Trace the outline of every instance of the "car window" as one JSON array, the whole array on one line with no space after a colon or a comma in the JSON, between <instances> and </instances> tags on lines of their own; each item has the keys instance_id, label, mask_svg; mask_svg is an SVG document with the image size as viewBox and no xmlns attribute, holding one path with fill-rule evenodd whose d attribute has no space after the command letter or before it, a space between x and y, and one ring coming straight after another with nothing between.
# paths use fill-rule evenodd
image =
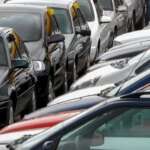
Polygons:
<instances>
[{"instance_id":1,"label":"car window","mask_svg":"<svg viewBox=\"0 0 150 150\"><path fill-rule=\"evenodd\" d=\"M94 13L92 5L90 1L91 0L78 0L79 4L80 2L80 7L86 19L86 21L93 21L94 19Z\"/></svg>"},{"instance_id":2,"label":"car window","mask_svg":"<svg viewBox=\"0 0 150 150\"><path fill-rule=\"evenodd\" d=\"M140 146L143 150L147 150L150 146L149 139L150 141L150 131L149 133L150 127L150 109L130 108L119 108L121 109L116 109L107 111L107 113L105 113L83 125L79 127L68 133L61 138L57 148L57 150L71 149L76 150L106 150L111 149L116 150L121 150L125 149L130 150L136 150Z\"/></svg>"},{"instance_id":3,"label":"car window","mask_svg":"<svg viewBox=\"0 0 150 150\"><path fill-rule=\"evenodd\" d=\"M63 34L71 34L73 31L71 20L69 13L70 12L65 9L57 8L53 8L55 11L55 15L59 25L60 29Z\"/></svg>"},{"instance_id":4,"label":"car window","mask_svg":"<svg viewBox=\"0 0 150 150\"><path fill-rule=\"evenodd\" d=\"M99 1L101 6L102 6L104 10L113 11L113 5L112 0L97 0Z\"/></svg>"},{"instance_id":5,"label":"car window","mask_svg":"<svg viewBox=\"0 0 150 150\"><path fill-rule=\"evenodd\" d=\"M103 14L103 9L99 0L98 0L94 2L98 16L99 22L101 21L101 18Z\"/></svg>"},{"instance_id":6,"label":"car window","mask_svg":"<svg viewBox=\"0 0 150 150\"><path fill-rule=\"evenodd\" d=\"M1 66L5 66L8 65L7 59L6 52L3 39L0 37L0 64Z\"/></svg>"},{"instance_id":7,"label":"car window","mask_svg":"<svg viewBox=\"0 0 150 150\"><path fill-rule=\"evenodd\" d=\"M21 37L24 42L27 42L36 41L40 40L42 32L41 22L41 18L39 14L29 13L15 13L11 12L7 13L1 12L0 15L0 26L5 27L10 27L14 29Z\"/></svg>"}]
</instances>

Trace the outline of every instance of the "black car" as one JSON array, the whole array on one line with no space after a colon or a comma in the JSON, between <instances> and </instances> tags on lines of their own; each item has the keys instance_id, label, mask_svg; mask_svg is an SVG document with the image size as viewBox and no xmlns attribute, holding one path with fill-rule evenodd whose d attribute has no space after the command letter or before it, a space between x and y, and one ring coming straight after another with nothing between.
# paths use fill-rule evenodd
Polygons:
<instances>
[{"instance_id":1,"label":"black car","mask_svg":"<svg viewBox=\"0 0 150 150\"><path fill-rule=\"evenodd\" d=\"M106 88L100 91L100 87L94 87L81 90L79 90L62 95L62 96L55 99L54 100L54 104L50 103L49 103L47 107L41 109L27 115L25 115L24 119L27 120L41 117L62 112L78 110L83 110L91 107L99 103L104 100L105 100L109 97L113 97L128 94L137 91L143 90L144 88L148 88L150 84L150 70L148 70L131 79L117 86L109 86ZM86 93L88 94L80 95L79 93ZM97 91L92 93L91 91L95 91L93 90ZM71 97L70 95L75 95ZM59 100L62 100L60 103ZM88 92L89 90L89 94Z\"/></svg>"},{"instance_id":2,"label":"black car","mask_svg":"<svg viewBox=\"0 0 150 150\"><path fill-rule=\"evenodd\" d=\"M19 116L23 116L24 114L29 113L35 110L36 105L35 92L35 86L37 78L36 77L34 73L33 65L31 61L26 48L24 44L21 40L19 36L10 28L0 28L0 77L1 75L0 82L0 115L1 113L0 125L5 125L14 121L15 118Z\"/></svg>"},{"instance_id":3,"label":"black car","mask_svg":"<svg viewBox=\"0 0 150 150\"><path fill-rule=\"evenodd\" d=\"M13 133L5 134L0 136L0 146L1 150L37 150L49 150L47 149L56 150L64 150L68 149L77 150L103 149L104 150L108 149L131 150L135 149L138 150L148 150L150 146L149 139L150 139L150 135L149 131L150 127L149 123L150 121L150 96L149 98L150 92L140 92L116 98L105 100L101 102L95 106L80 114L49 129L43 131L27 132L23 134L18 135ZM14 134L16 136L10 139L11 138Z\"/></svg>"},{"instance_id":4,"label":"black car","mask_svg":"<svg viewBox=\"0 0 150 150\"><path fill-rule=\"evenodd\" d=\"M67 89L66 62L67 61L64 41L65 39L63 35L61 35L57 20L54 13L54 10L46 7L47 6L38 6L18 4L2 4L0 10L0 26L4 27L7 26L13 28L20 36L28 49L31 56L32 60L37 61L42 61L45 65L45 70L44 74L41 74L40 77L43 81L39 83L41 88L40 91L41 94L40 97L37 97L39 102L42 98L42 102L38 105L42 106L45 106L49 100L49 87L52 83L53 91L54 89L54 93L53 95L59 91L62 91L62 93Z\"/></svg>"}]
</instances>

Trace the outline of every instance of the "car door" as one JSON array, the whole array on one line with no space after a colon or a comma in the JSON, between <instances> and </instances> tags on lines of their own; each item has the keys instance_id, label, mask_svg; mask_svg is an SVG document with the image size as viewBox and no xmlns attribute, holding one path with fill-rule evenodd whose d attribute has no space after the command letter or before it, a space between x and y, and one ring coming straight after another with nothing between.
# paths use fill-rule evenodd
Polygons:
<instances>
[{"instance_id":1,"label":"car door","mask_svg":"<svg viewBox=\"0 0 150 150\"><path fill-rule=\"evenodd\" d=\"M65 66L66 65L65 62L66 57L65 54L65 47L63 42L59 42L57 43L53 43L49 45L48 46L48 57L50 61L51 65L50 69L51 75L52 80L55 91L56 90L62 86L62 85L65 81L64 82ZM59 26L58 25L57 20L54 15L49 16L51 15L47 13L45 15L45 25L47 38L51 38L49 37L56 34L60 34Z\"/></svg>"},{"instance_id":2,"label":"car door","mask_svg":"<svg viewBox=\"0 0 150 150\"><path fill-rule=\"evenodd\" d=\"M31 100L34 89L35 81L32 75L31 69L30 67L28 68L24 68L26 69L20 68L12 68L13 71L11 75L12 81L13 86L14 84L15 90L14 88L16 95L17 99L16 104L16 110L15 115L19 113L23 110L30 100ZM23 59L29 62L29 65L31 63L29 58L28 55L26 48L24 44L21 40L19 36L14 32L12 32L7 36L11 35L14 39L14 41L8 42L9 48L9 53L11 61L19 59Z\"/></svg>"},{"instance_id":3,"label":"car door","mask_svg":"<svg viewBox=\"0 0 150 150\"><path fill-rule=\"evenodd\" d=\"M123 13L121 13L118 11L119 5L120 7L123 3L119 0L114 0L114 2L116 10L114 11L116 11L116 15L117 27L117 34L119 35L125 32L126 32L126 26L127 28L126 23L126 19Z\"/></svg>"},{"instance_id":4,"label":"car door","mask_svg":"<svg viewBox=\"0 0 150 150\"><path fill-rule=\"evenodd\" d=\"M77 64L77 72L79 72L86 67L87 61L89 61L88 58L90 54L91 45L91 41L90 36L81 34L81 32L86 30L86 31L90 30L86 21L84 18L84 17L80 9L75 9L73 6L72 10L73 14L73 21L75 28L76 37L76 41L73 46L75 50L76 54L75 53L77 62L76 66Z\"/></svg>"}]
</instances>

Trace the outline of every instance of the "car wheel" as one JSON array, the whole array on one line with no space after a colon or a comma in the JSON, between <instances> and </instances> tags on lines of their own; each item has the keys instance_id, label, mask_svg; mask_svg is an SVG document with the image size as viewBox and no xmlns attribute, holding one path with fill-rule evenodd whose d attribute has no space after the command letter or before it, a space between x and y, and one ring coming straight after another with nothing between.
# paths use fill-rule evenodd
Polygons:
<instances>
[{"instance_id":1,"label":"car wheel","mask_svg":"<svg viewBox=\"0 0 150 150\"><path fill-rule=\"evenodd\" d=\"M51 80L49 80L48 87L48 102L52 101L55 97L55 95L52 84Z\"/></svg>"},{"instance_id":2,"label":"car wheel","mask_svg":"<svg viewBox=\"0 0 150 150\"><path fill-rule=\"evenodd\" d=\"M90 52L87 57L86 71L90 66Z\"/></svg>"},{"instance_id":3,"label":"car wheel","mask_svg":"<svg viewBox=\"0 0 150 150\"><path fill-rule=\"evenodd\" d=\"M10 124L14 123L14 111L12 103L9 109L8 116L8 124Z\"/></svg>"},{"instance_id":4,"label":"car wheel","mask_svg":"<svg viewBox=\"0 0 150 150\"><path fill-rule=\"evenodd\" d=\"M24 115L35 111L37 107L36 97L35 90L33 90L31 98L27 105L25 110L23 114Z\"/></svg>"},{"instance_id":5,"label":"car wheel","mask_svg":"<svg viewBox=\"0 0 150 150\"><path fill-rule=\"evenodd\" d=\"M73 68L73 82L76 81L77 77L77 70L76 63L74 61Z\"/></svg>"},{"instance_id":6,"label":"car wheel","mask_svg":"<svg viewBox=\"0 0 150 150\"><path fill-rule=\"evenodd\" d=\"M135 19L133 17L131 23L130 31L134 31L135 29Z\"/></svg>"},{"instance_id":7,"label":"car wheel","mask_svg":"<svg viewBox=\"0 0 150 150\"><path fill-rule=\"evenodd\" d=\"M68 82L67 71L65 71L65 76L64 89L65 94L68 90Z\"/></svg>"}]
</instances>

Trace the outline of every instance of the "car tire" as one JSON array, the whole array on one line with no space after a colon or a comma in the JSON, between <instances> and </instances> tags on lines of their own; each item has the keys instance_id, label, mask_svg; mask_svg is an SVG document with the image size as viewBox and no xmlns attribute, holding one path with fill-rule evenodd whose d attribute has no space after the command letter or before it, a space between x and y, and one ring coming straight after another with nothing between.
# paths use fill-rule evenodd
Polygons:
<instances>
[{"instance_id":1,"label":"car tire","mask_svg":"<svg viewBox=\"0 0 150 150\"><path fill-rule=\"evenodd\" d=\"M86 70L85 71L90 67L90 52L87 57L87 59Z\"/></svg>"},{"instance_id":2,"label":"car tire","mask_svg":"<svg viewBox=\"0 0 150 150\"><path fill-rule=\"evenodd\" d=\"M49 80L48 87L48 99L47 103L51 101L55 98L55 94L53 88L51 80Z\"/></svg>"},{"instance_id":3,"label":"car tire","mask_svg":"<svg viewBox=\"0 0 150 150\"><path fill-rule=\"evenodd\" d=\"M28 114L35 111L37 107L36 97L35 90L33 90L31 99L28 103L24 112L23 115Z\"/></svg>"},{"instance_id":4,"label":"car tire","mask_svg":"<svg viewBox=\"0 0 150 150\"><path fill-rule=\"evenodd\" d=\"M77 67L75 62L74 61L73 68L73 79L72 80L73 82L76 81L77 77Z\"/></svg>"}]
</instances>

